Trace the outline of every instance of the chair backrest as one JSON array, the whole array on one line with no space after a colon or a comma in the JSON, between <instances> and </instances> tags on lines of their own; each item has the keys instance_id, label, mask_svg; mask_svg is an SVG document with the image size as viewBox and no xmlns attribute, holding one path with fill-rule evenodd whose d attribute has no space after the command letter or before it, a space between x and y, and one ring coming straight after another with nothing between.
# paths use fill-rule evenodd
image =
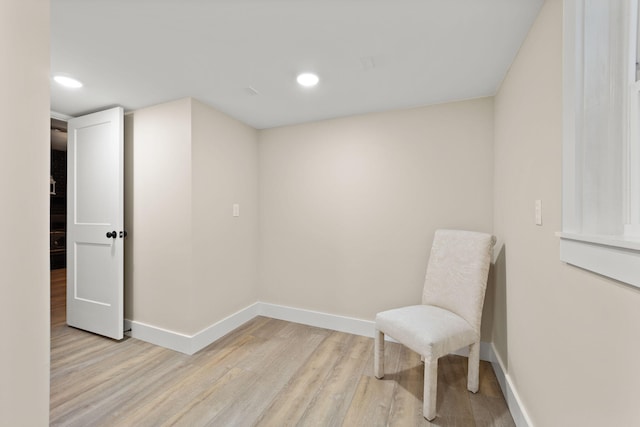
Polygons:
<instances>
[{"instance_id":1,"label":"chair backrest","mask_svg":"<svg viewBox=\"0 0 640 427\"><path fill-rule=\"evenodd\" d=\"M437 230L435 234L427 268L425 283L423 291L423 304L434 305L453 312L462 317L479 333L480 329L482 310L491 258L492 249L495 244L495 237L489 234L476 232L455 230Z\"/></svg>"}]
</instances>

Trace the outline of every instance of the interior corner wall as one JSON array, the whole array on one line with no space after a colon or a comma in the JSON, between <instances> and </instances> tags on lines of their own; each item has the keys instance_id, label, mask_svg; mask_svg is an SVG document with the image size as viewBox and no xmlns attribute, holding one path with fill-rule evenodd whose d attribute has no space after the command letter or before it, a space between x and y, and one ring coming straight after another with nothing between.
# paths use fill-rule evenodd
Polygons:
<instances>
[{"instance_id":1,"label":"interior corner wall","mask_svg":"<svg viewBox=\"0 0 640 427\"><path fill-rule=\"evenodd\" d=\"M194 327L200 330L256 302L257 295L258 185L257 181L258 165L257 131L249 126L230 117L196 100L192 100L192 220L191 226L193 263L194 299L193 303ZM233 217L233 205L238 205L239 215Z\"/></svg>"},{"instance_id":2,"label":"interior corner wall","mask_svg":"<svg viewBox=\"0 0 640 427\"><path fill-rule=\"evenodd\" d=\"M0 99L0 126L7 131L1 142L3 161L0 171L0 181L2 185L2 208L0 212L0 221L3 225L3 244L0 248L0 268L2 272L0 283L0 331L3 339L0 348L0 417L3 425L20 426L48 426L49 404L50 329L49 324L49 192L50 146L49 1L6 0L2 2L0 17L0 49L4 64L0 69L2 92Z\"/></svg>"},{"instance_id":3,"label":"interior corner wall","mask_svg":"<svg viewBox=\"0 0 640 427\"><path fill-rule=\"evenodd\" d=\"M128 232L125 251L125 317L130 320L172 332L191 336L256 301L257 239L257 131L194 99L186 98L134 111L125 117L125 222ZM232 216L232 204L239 204L240 216Z\"/></svg>"},{"instance_id":4,"label":"interior corner wall","mask_svg":"<svg viewBox=\"0 0 640 427\"><path fill-rule=\"evenodd\" d=\"M125 318L168 330L187 334L192 331L193 318L192 299L192 193L191 170L191 100L187 98L134 111L125 117L125 225L128 232L125 249Z\"/></svg>"},{"instance_id":5,"label":"interior corner wall","mask_svg":"<svg viewBox=\"0 0 640 427\"><path fill-rule=\"evenodd\" d=\"M504 312L499 314L506 322L494 322L494 344L499 356L507 364L507 374L534 426L561 425L595 426L600 425L638 425L640 419L638 382L640 370L637 356L640 352L640 290L565 264L559 260L559 239L554 234L561 229L562 74L562 0L547 0L495 98L495 232L504 243L502 255L505 305ZM542 199L543 226L534 225L534 202Z\"/></svg>"},{"instance_id":6,"label":"interior corner wall","mask_svg":"<svg viewBox=\"0 0 640 427\"><path fill-rule=\"evenodd\" d=\"M420 303L427 261L434 231L438 228L459 228L491 232L493 225L493 98L484 98L426 107L358 116L260 131L259 136L259 301L369 320L373 320L376 312L394 307Z\"/></svg>"}]
</instances>

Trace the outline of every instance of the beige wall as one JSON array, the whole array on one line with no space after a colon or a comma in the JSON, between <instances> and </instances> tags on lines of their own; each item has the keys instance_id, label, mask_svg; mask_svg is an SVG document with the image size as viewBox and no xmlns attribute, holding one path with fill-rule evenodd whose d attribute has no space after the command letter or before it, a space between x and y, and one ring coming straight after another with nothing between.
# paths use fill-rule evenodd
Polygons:
<instances>
[{"instance_id":1,"label":"beige wall","mask_svg":"<svg viewBox=\"0 0 640 427\"><path fill-rule=\"evenodd\" d=\"M256 301L257 192L257 134L255 130L193 99L187 98L135 111L126 117L126 208L125 219L129 233L126 250L126 301L125 318L185 334L193 334ZM232 217L232 203L240 203L241 217Z\"/></svg>"},{"instance_id":2,"label":"beige wall","mask_svg":"<svg viewBox=\"0 0 640 427\"><path fill-rule=\"evenodd\" d=\"M504 242L503 264L505 287L500 298L506 298L506 312L497 314L507 322L495 322L494 339L499 354L508 365L508 373L535 426L591 426L602 425L631 426L640 423L639 353L640 349L640 290L564 264L559 261L559 241L554 234L561 226L562 67L562 1L547 0L535 24L500 89L495 101L495 232ZM534 226L534 202L537 198L543 201L543 226Z\"/></svg>"},{"instance_id":3,"label":"beige wall","mask_svg":"<svg viewBox=\"0 0 640 427\"><path fill-rule=\"evenodd\" d=\"M0 128L6 130L0 143L3 161L0 169L1 197L0 222L3 226L3 243L0 247L0 331L2 338L0 348L0 423L9 426L48 426L49 406L49 198L49 154L50 150L49 111L49 1L4 0L0 17L0 49L3 65L0 69L2 92L0 99Z\"/></svg>"},{"instance_id":4,"label":"beige wall","mask_svg":"<svg viewBox=\"0 0 640 427\"><path fill-rule=\"evenodd\" d=\"M372 320L376 312L396 306L419 303L431 240L435 229L449 227L492 231L493 205L493 99L487 98L435 106L359 116L261 131L259 147L260 223L259 280L259 301Z\"/></svg>"},{"instance_id":5,"label":"beige wall","mask_svg":"<svg viewBox=\"0 0 640 427\"><path fill-rule=\"evenodd\" d=\"M191 220L192 204L191 165L191 104L189 98L175 101L135 111L126 117L125 126L126 165L125 176L125 222L128 233L125 250L125 318L178 332L189 333L192 328L191 288L192 284L192 239Z\"/></svg>"},{"instance_id":6,"label":"beige wall","mask_svg":"<svg viewBox=\"0 0 640 427\"><path fill-rule=\"evenodd\" d=\"M257 182L258 164L257 131L204 104L194 100L192 104L192 198L192 221L194 300L194 326L199 329L209 326L227 316L254 303L257 295L257 241L258 237ZM239 204L240 216L232 217L232 204Z\"/></svg>"}]
</instances>

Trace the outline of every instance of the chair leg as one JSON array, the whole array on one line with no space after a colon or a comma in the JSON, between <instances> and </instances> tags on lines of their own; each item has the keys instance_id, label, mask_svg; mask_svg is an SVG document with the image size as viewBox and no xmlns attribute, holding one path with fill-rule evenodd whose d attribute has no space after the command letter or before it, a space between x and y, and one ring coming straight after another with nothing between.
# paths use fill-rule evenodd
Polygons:
<instances>
[{"instance_id":1,"label":"chair leg","mask_svg":"<svg viewBox=\"0 0 640 427\"><path fill-rule=\"evenodd\" d=\"M473 343L469 347L468 370L468 382L467 386L468 390L474 393L478 392L479 386L479 362L480 342Z\"/></svg>"},{"instance_id":2,"label":"chair leg","mask_svg":"<svg viewBox=\"0 0 640 427\"><path fill-rule=\"evenodd\" d=\"M380 379L384 377L384 333L376 329L375 333L374 356L374 374L376 378Z\"/></svg>"},{"instance_id":3,"label":"chair leg","mask_svg":"<svg viewBox=\"0 0 640 427\"><path fill-rule=\"evenodd\" d=\"M436 416L437 376L438 359L431 361L425 360L424 371L424 382L423 405L423 415L427 420L432 421Z\"/></svg>"}]
</instances>

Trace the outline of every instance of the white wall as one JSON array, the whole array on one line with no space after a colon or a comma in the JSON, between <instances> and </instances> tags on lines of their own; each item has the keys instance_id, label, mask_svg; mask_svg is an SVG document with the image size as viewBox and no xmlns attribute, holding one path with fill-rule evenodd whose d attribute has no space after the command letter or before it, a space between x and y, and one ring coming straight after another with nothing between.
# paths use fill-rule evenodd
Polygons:
<instances>
[{"instance_id":1,"label":"white wall","mask_svg":"<svg viewBox=\"0 0 640 427\"><path fill-rule=\"evenodd\" d=\"M256 297L257 239L257 131L191 98L186 98L135 111L127 116L125 125L126 165L126 226L129 233L126 250L126 300L125 318L178 333L192 335L254 302ZM241 217L232 217L232 206L236 202L241 208Z\"/></svg>"},{"instance_id":2,"label":"white wall","mask_svg":"<svg viewBox=\"0 0 640 427\"><path fill-rule=\"evenodd\" d=\"M371 114L261 131L259 135L260 234L259 269L259 301L371 320L376 312L396 306L420 303L426 264L434 230L447 227L491 231L493 214L493 99L486 98L393 112Z\"/></svg>"},{"instance_id":3,"label":"white wall","mask_svg":"<svg viewBox=\"0 0 640 427\"><path fill-rule=\"evenodd\" d=\"M3 226L3 243L0 247L0 332L3 340L0 346L0 420L3 425L20 426L48 426L49 408L49 200L49 155L50 151L49 92L49 1L3 0L0 16L0 49L3 65L0 69L2 92L0 99L0 128L5 130L0 144L3 160L0 169L1 197L0 222Z\"/></svg>"},{"instance_id":4,"label":"white wall","mask_svg":"<svg viewBox=\"0 0 640 427\"><path fill-rule=\"evenodd\" d=\"M503 318L506 323L494 321L494 341L499 355L508 367L507 371L534 425L539 426L628 426L640 424L639 354L640 348L640 296L639 290L559 262L559 242L554 233L561 229L562 66L562 0L547 0L498 93L495 102L495 234L505 242L499 270L504 289L498 286L499 298L507 302L495 319ZM534 202L537 198L543 202L543 226L534 226Z\"/></svg>"}]
</instances>

